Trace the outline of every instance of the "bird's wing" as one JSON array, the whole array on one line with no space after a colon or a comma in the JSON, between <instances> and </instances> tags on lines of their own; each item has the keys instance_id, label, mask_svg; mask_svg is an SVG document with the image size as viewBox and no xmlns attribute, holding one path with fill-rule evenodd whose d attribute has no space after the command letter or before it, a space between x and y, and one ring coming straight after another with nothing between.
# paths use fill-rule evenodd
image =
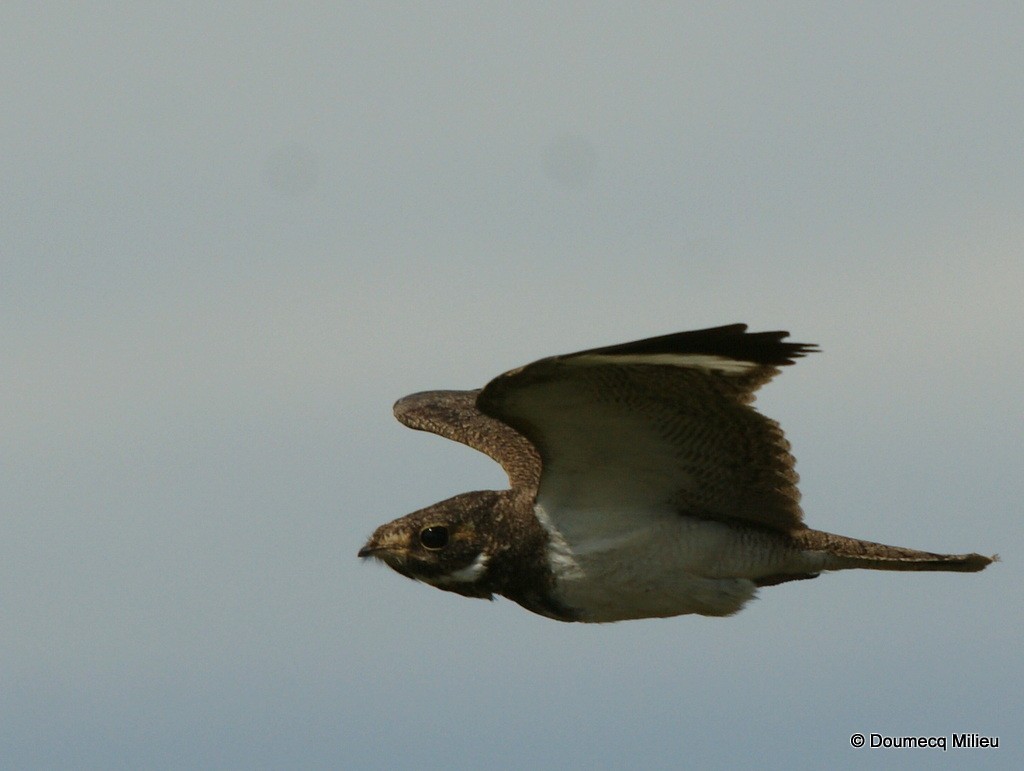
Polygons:
<instances>
[{"instance_id":1,"label":"bird's wing","mask_svg":"<svg viewBox=\"0 0 1024 771\"><path fill-rule=\"evenodd\" d=\"M676 334L546 358L496 377L483 389L476 401L481 411L503 421L530 440L543 461L537 502L553 520L572 518L576 526L596 526L593 516L630 516L634 513L675 511L709 519L744 522L785 531L803 528L793 460L780 426L752 409L753 392L792 360L816 349L811 345L783 342L787 332L746 333L746 325L739 324Z\"/></svg>"},{"instance_id":2,"label":"bird's wing","mask_svg":"<svg viewBox=\"0 0 1024 771\"><path fill-rule=\"evenodd\" d=\"M412 429L427 431L464 444L487 455L500 464L508 476L513 487L526 487L535 491L540 477L540 459L536 450L528 440L505 423L483 414L476 406L477 390L464 391L449 390L416 393L400 399L394 406L395 418Z\"/></svg>"}]
</instances>

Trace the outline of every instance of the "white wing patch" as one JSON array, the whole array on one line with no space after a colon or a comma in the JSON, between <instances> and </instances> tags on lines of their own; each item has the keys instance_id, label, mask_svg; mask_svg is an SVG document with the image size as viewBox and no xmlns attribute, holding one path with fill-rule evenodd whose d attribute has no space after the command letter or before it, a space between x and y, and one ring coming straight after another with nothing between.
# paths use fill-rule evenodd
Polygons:
<instances>
[{"instance_id":1,"label":"white wing patch","mask_svg":"<svg viewBox=\"0 0 1024 771\"><path fill-rule=\"evenodd\" d=\"M588 365L609 363L619 365L630 364L663 365L717 372L733 375L741 375L762 366L754 362L709 354L683 354L662 353L658 354L591 354L565 358L565 364Z\"/></svg>"}]
</instances>

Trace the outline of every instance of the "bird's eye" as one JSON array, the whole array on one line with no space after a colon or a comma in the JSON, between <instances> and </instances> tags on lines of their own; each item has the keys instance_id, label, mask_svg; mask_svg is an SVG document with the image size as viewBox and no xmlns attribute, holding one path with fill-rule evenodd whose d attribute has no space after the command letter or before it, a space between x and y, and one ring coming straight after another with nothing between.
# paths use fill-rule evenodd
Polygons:
<instances>
[{"instance_id":1,"label":"bird's eye","mask_svg":"<svg viewBox=\"0 0 1024 771\"><path fill-rule=\"evenodd\" d=\"M430 526L421 531L420 536L420 541L425 548L432 550L438 550L443 548L448 544L449 538L449 532L447 527L443 526Z\"/></svg>"}]
</instances>

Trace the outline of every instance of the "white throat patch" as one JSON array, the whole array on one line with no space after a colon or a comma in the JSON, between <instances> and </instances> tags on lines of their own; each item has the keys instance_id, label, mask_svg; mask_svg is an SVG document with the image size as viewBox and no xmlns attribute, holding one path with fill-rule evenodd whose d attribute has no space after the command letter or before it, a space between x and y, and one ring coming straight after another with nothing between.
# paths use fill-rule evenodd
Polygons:
<instances>
[{"instance_id":1,"label":"white throat patch","mask_svg":"<svg viewBox=\"0 0 1024 771\"><path fill-rule=\"evenodd\" d=\"M482 552L469 565L446 575L434 577L430 582L436 585L443 585L459 583L473 583L483 576L486 571L489 557L486 553Z\"/></svg>"}]
</instances>

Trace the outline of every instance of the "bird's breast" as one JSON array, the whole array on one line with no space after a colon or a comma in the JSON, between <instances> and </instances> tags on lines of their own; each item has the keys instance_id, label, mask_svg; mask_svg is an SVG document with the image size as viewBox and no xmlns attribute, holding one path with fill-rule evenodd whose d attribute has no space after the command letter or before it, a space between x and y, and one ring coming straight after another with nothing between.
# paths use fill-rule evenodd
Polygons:
<instances>
[{"instance_id":1,"label":"bird's breast","mask_svg":"<svg viewBox=\"0 0 1024 771\"><path fill-rule=\"evenodd\" d=\"M771 533L710 520L684 516L674 511L610 512L559 512L553 517L539 504L534 512L549 534L548 563L554 577L556 600L577 611L583 621L607 621L697 613L717 616L735 613L755 594L754 578L786 572L797 553L786 547L783 539Z\"/></svg>"}]
</instances>

